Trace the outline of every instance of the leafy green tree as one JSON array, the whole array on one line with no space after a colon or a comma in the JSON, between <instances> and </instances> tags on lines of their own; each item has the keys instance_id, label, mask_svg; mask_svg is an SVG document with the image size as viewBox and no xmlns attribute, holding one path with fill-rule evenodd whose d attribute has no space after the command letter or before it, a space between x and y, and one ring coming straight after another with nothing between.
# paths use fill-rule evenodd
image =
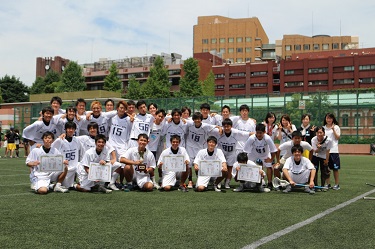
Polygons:
<instances>
[{"instance_id":1,"label":"leafy green tree","mask_svg":"<svg viewBox=\"0 0 375 249\"><path fill-rule=\"evenodd\" d=\"M59 90L62 84L61 82L54 82L50 84L49 84L45 87L45 91L43 92L48 93L58 93L58 88Z\"/></svg>"},{"instance_id":2,"label":"leafy green tree","mask_svg":"<svg viewBox=\"0 0 375 249\"><path fill-rule=\"evenodd\" d=\"M164 62L162 58L160 56L155 59L153 67L151 67L150 72L150 74L146 82L142 85L141 89L142 95L146 98L166 98L170 97L170 91L171 83L169 82L168 71L164 66Z\"/></svg>"},{"instance_id":3,"label":"leafy green tree","mask_svg":"<svg viewBox=\"0 0 375 249\"><path fill-rule=\"evenodd\" d=\"M135 77L131 77L128 83L127 91L126 96L126 98L131 99L139 99L143 98L141 91L141 87L139 82L137 81Z\"/></svg>"},{"instance_id":4,"label":"leafy green tree","mask_svg":"<svg viewBox=\"0 0 375 249\"><path fill-rule=\"evenodd\" d=\"M117 92L121 91L122 86L122 82L121 81L118 77L118 72L117 67L115 63L113 63L110 68L109 70L109 74L105 77L104 82L104 90L110 91Z\"/></svg>"},{"instance_id":5,"label":"leafy green tree","mask_svg":"<svg viewBox=\"0 0 375 249\"><path fill-rule=\"evenodd\" d=\"M202 83L202 91L204 96L215 96L215 78L214 74L211 69L210 74L208 74L206 78Z\"/></svg>"},{"instance_id":6,"label":"leafy green tree","mask_svg":"<svg viewBox=\"0 0 375 249\"><path fill-rule=\"evenodd\" d=\"M180 89L179 96L184 97L192 97L201 96L202 94L202 86L200 82L199 81L199 72L198 61L193 58L188 59L184 61L183 69L185 73L184 75L180 80Z\"/></svg>"},{"instance_id":7,"label":"leafy green tree","mask_svg":"<svg viewBox=\"0 0 375 249\"><path fill-rule=\"evenodd\" d=\"M5 102L3 101L1 88L0 89L0 103L1 103ZM0 126L0 130L1 132L1 128Z\"/></svg>"},{"instance_id":8,"label":"leafy green tree","mask_svg":"<svg viewBox=\"0 0 375 249\"><path fill-rule=\"evenodd\" d=\"M45 93L45 91L46 83L43 77L38 76L35 81L30 88L30 93L33 94L38 94Z\"/></svg>"},{"instance_id":9,"label":"leafy green tree","mask_svg":"<svg viewBox=\"0 0 375 249\"><path fill-rule=\"evenodd\" d=\"M81 91L86 90L85 78L82 73L82 69L76 62L70 61L63 72L62 75L61 79L62 83L58 89L57 88L58 92L70 92Z\"/></svg>"},{"instance_id":10,"label":"leafy green tree","mask_svg":"<svg viewBox=\"0 0 375 249\"><path fill-rule=\"evenodd\" d=\"M0 84L1 94L3 99L5 103L24 102L28 102L29 100L29 96L30 90L28 86L27 86L21 81L13 75L12 77L5 75L4 77L0 79Z\"/></svg>"}]
</instances>

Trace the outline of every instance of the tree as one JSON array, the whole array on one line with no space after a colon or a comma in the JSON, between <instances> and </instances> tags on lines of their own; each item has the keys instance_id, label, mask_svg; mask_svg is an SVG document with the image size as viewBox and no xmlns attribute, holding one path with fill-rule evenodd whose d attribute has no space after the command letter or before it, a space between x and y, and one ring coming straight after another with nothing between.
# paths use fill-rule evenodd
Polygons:
<instances>
[{"instance_id":1,"label":"tree","mask_svg":"<svg viewBox=\"0 0 375 249\"><path fill-rule=\"evenodd\" d=\"M215 96L215 78L214 74L211 69L210 74L208 74L206 78L202 83L202 91L204 96Z\"/></svg>"},{"instance_id":2,"label":"tree","mask_svg":"<svg viewBox=\"0 0 375 249\"><path fill-rule=\"evenodd\" d=\"M164 62L162 58L160 56L155 59L153 67L151 67L150 72L150 74L146 82L142 85L141 89L142 95L143 93L144 98L167 98L171 96L170 93L170 89L171 83L169 82L168 71L164 66Z\"/></svg>"},{"instance_id":3,"label":"tree","mask_svg":"<svg viewBox=\"0 0 375 249\"><path fill-rule=\"evenodd\" d=\"M122 86L122 82L121 81L118 77L118 72L117 67L115 63L113 63L110 68L109 70L109 74L105 77L104 82L104 90L110 91L117 92L121 91Z\"/></svg>"},{"instance_id":4,"label":"tree","mask_svg":"<svg viewBox=\"0 0 375 249\"><path fill-rule=\"evenodd\" d=\"M199 81L199 72L198 61L193 58L188 59L184 61L183 69L185 73L183 77L181 78L180 83L180 89L179 96L184 97L192 97L201 96L202 94L202 86L200 82Z\"/></svg>"},{"instance_id":5,"label":"tree","mask_svg":"<svg viewBox=\"0 0 375 249\"><path fill-rule=\"evenodd\" d=\"M5 75L4 77L0 79L0 87L4 103L25 102L29 102L29 95L30 91L29 87L24 84L17 78L15 78L14 74L12 77Z\"/></svg>"},{"instance_id":6,"label":"tree","mask_svg":"<svg viewBox=\"0 0 375 249\"><path fill-rule=\"evenodd\" d=\"M126 96L126 98L131 99L141 99L143 97L141 93L141 88L140 84L136 79L134 76L130 78L128 85Z\"/></svg>"},{"instance_id":7,"label":"tree","mask_svg":"<svg viewBox=\"0 0 375 249\"><path fill-rule=\"evenodd\" d=\"M30 88L30 93L33 94L38 94L45 93L45 89L46 85L45 81L43 77L38 76L35 81Z\"/></svg>"},{"instance_id":8,"label":"tree","mask_svg":"<svg viewBox=\"0 0 375 249\"><path fill-rule=\"evenodd\" d=\"M42 77L38 77L32 85L30 89L30 93L33 94L50 93L54 93L55 91L55 86L51 86L51 84L58 82L60 82L61 78L60 74L55 71L51 70L49 70L44 78Z\"/></svg>"},{"instance_id":9,"label":"tree","mask_svg":"<svg viewBox=\"0 0 375 249\"><path fill-rule=\"evenodd\" d=\"M2 92L0 87L0 103L3 103ZM0 133L1 131L1 125L0 127Z\"/></svg>"},{"instance_id":10,"label":"tree","mask_svg":"<svg viewBox=\"0 0 375 249\"><path fill-rule=\"evenodd\" d=\"M81 91L86 90L85 78L82 74L82 69L76 62L70 61L63 72L62 75L61 79L62 83L58 89L58 92L70 92Z\"/></svg>"}]
</instances>

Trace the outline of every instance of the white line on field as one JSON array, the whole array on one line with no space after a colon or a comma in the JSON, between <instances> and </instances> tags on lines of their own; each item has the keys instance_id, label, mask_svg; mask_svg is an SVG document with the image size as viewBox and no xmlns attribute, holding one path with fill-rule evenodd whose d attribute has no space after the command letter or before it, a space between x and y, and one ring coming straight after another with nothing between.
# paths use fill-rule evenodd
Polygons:
<instances>
[{"instance_id":1,"label":"white line on field","mask_svg":"<svg viewBox=\"0 0 375 249\"><path fill-rule=\"evenodd\" d=\"M269 242L274 240L295 230L300 228L313 222L331 213L349 205L354 202L361 199L366 196L370 194L375 193L375 189L371 190L366 193L356 197L350 200L340 204L332 208L326 210L306 220L288 227L275 233L268 236L262 238L242 248L245 249L252 249Z\"/></svg>"}]
</instances>

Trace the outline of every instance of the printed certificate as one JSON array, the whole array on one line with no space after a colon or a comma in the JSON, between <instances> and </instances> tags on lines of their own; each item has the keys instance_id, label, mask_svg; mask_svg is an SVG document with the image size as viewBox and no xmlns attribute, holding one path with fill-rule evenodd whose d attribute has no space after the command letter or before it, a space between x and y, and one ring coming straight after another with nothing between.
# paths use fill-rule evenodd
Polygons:
<instances>
[{"instance_id":1,"label":"printed certificate","mask_svg":"<svg viewBox=\"0 0 375 249\"><path fill-rule=\"evenodd\" d=\"M106 182L110 182L112 173L111 170L111 166L108 164L102 165L98 163L91 163L90 165L88 179L91 181L97 181Z\"/></svg>"},{"instance_id":2,"label":"printed certificate","mask_svg":"<svg viewBox=\"0 0 375 249\"><path fill-rule=\"evenodd\" d=\"M186 170L186 165L184 161L184 156L182 155L169 155L171 156L166 156L164 157L164 161L162 166L162 170L165 171L181 172L185 172Z\"/></svg>"},{"instance_id":3,"label":"printed certificate","mask_svg":"<svg viewBox=\"0 0 375 249\"><path fill-rule=\"evenodd\" d=\"M64 171L63 156L61 155L55 155L53 156L41 156L40 159L40 164L38 168L38 171L41 172L62 172Z\"/></svg>"},{"instance_id":4,"label":"printed certificate","mask_svg":"<svg viewBox=\"0 0 375 249\"><path fill-rule=\"evenodd\" d=\"M201 176L205 176L218 177L222 176L222 164L220 160L201 160L199 164L199 170L198 175Z\"/></svg>"},{"instance_id":5,"label":"printed certificate","mask_svg":"<svg viewBox=\"0 0 375 249\"><path fill-rule=\"evenodd\" d=\"M247 181L258 183L262 182L261 181L261 177L260 170L263 168L260 166L256 166L244 164L239 164L240 168L239 172L238 170L237 178L238 180Z\"/></svg>"}]
</instances>

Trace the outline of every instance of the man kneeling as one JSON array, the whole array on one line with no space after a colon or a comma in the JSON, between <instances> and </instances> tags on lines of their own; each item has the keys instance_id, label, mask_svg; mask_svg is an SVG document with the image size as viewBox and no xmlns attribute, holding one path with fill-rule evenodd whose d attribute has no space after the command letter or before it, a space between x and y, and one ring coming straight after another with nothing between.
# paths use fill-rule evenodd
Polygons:
<instances>
[{"instance_id":1,"label":"man kneeling","mask_svg":"<svg viewBox=\"0 0 375 249\"><path fill-rule=\"evenodd\" d=\"M305 192L312 194L315 194L314 187L314 179L316 171L314 166L309 159L301 156L304 150L302 146L298 145L294 145L291 150L293 156L288 158L285 163L283 169L283 177L290 183L283 192L287 193L291 191L293 187L297 184L304 184L308 183L309 186L305 186Z\"/></svg>"}]
</instances>

